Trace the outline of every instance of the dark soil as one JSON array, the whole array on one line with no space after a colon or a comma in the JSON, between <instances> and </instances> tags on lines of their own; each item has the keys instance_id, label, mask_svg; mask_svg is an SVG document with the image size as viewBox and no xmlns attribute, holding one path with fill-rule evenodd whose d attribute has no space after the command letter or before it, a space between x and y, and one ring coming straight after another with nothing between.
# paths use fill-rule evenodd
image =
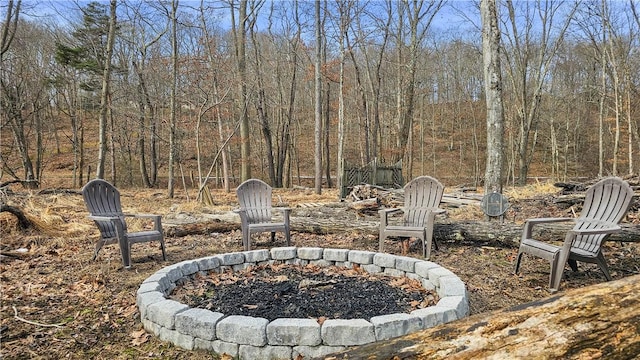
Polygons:
<instances>
[{"instance_id":1,"label":"dark soil","mask_svg":"<svg viewBox=\"0 0 640 360\"><path fill-rule=\"evenodd\" d=\"M435 305L438 296L433 292L426 291L417 280L379 275L372 275L358 269L330 267L287 265L265 265L242 271L219 274L215 272L188 282L174 291L172 298L194 307L203 308L229 315L240 315L265 318L271 321L280 318L352 319L361 318L368 320L372 317L396 313L407 313L416 309Z\"/></svg>"}]
</instances>

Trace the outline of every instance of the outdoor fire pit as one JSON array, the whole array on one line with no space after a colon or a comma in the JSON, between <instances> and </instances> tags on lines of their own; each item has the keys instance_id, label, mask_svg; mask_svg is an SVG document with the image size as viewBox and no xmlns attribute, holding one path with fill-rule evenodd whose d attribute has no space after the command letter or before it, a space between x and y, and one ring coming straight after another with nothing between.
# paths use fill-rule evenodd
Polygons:
<instances>
[{"instance_id":1,"label":"outdoor fire pit","mask_svg":"<svg viewBox=\"0 0 640 360\"><path fill-rule=\"evenodd\" d=\"M340 249L283 247L224 254L182 262L163 268L145 280L137 291L137 302L144 328L162 339L186 349L203 349L244 359L294 359L300 356L307 358L319 357L342 350L349 346L360 345L404 335L467 316L469 309L465 285L455 274L435 263L414 258L374 252ZM426 290L435 290L439 298L437 305L402 313L387 314L364 319L328 319L321 321L314 318L280 318L270 321L266 318L238 315L230 315L199 308L192 308L168 297L180 282L190 281L198 273L238 271L265 264L283 264L351 267L355 265L368 273L389 275L419 280Z\"/></svg>"}]
</instances>

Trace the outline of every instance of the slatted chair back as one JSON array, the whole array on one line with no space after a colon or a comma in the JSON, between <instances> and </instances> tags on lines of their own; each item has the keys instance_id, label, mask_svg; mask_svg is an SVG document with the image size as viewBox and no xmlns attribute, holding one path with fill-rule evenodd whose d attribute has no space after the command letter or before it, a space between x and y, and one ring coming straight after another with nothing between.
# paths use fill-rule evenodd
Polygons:
<instances>
[{"instance_id":1,"label":"slatted chair back","mask_svg":"<svg viewBox=\"0 0 640 360\"><path fill-rule=\"evenodd\" d=\"M119 191L113 185L106 181L101 179L95 179L90 181L83 187L82 192L85 204L91 216L120 217L123 229L126 233L127 228L122 210ZM113 222L101 221L95 222L101 233L101 238L113 238L117 237L116 228Z\"/></svg>"},{"instance_id":2,"label":"slatted chair back","mask_svg":"<svg viewBox=\"0 0 640 360\"><path fill-rule=\"evenodd\" d=\"M423 227L427 225L428 218L429 213L438 208L444 192L444 186L435 178L428 176L421 176L414 179L404 186L404 197L403 218L405 226Z\"/></svg>"},{"instance_id":3,"label":"slatted chair back","mask_svg":"<svg viewBox=\"0 0 640 360\"><path fill-rule=\"evenodd\" d=\"M123 214L119 191L110 183L101 179L95 179L90 181L83 187L82 192L85 204L90 214L89 218L93 220L100 231L100 238L96 242L93 259L95 260L101 248L105 245L118 244L121 252L124 268L131 268L131 245L137 243L159 241L163 260L166 261L166 255L161 216L152 214ZM153 229L134 232L127 232L126 217L150 219L153 223Z\"/></svg>"},{"instance_id":4,"label":"slatted chair back","mask_svg":"<svg viewBox=\"0 0 640 360\"><path fill-rule=\"evenodd\" d=\"M240 209L246 212L247 219L249 224L254 224L271 222L272 214L272 187L258 179L251 179L242 183L237 189L237 196L240 207Z\"/></svg>"},{"instance_id":5,"label":"slatted chair back","mask_svg":"<svg viewBox=\"0 0 640 360\"><path fill-rule=\"evenodd\" d=\"M585 194L585 199L583 208L573 230L600 229L611 227L611 224L619 224L629 209L634 194L633 190L628 183L617 177L611 177L600 181L588 189ZM602 243L610 234L595 234L591 235L577 235L573 242L571 251L583 255L587 255L596 256L600 250Z\"/></svg>"}]
</instances>

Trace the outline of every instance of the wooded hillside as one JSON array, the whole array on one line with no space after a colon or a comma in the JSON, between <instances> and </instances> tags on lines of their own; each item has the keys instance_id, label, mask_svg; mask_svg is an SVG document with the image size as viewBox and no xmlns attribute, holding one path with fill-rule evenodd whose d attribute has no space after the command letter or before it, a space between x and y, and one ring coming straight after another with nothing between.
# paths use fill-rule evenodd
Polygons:
<instances>
[{"instance_id":1,"label":"wooded hillside","mask_svg":"<svg viewBox=\"0 0 640 360\"><path fill-rule=\"evenodd\" d=\"M237 185L244 163L252 175L277 186L308 185L314 173L315 148L322 148L322 169L326 186L334 184L341 150L346 166L362 166L376 159L387 164L402 162L405 179L428 173L448 184L478 184L484 175L486 124L478 9L474 2L433 0L413 2L322 2L318 20L314 15L313 2L265 2L256 0L185 2L142 2L84 3L11 0L0 5L2 28L0 67L0 180L17 179L79 187L103 163L105 178L122 185L163 186L174 177L201 185L204 178L213 176L212 186L223 186L220 179L226 178ZM640 67L640 11L637 1L609 2L580 6L568 2L518 1L499 4L504 95L506 176L512 184L536 177L561 179L637 173L640 159L639 111ZM321 84L321 118L316 118L314 64L319 64ZM50 175L54 169L70 170L72 177L58 180ZM318 43L315 34L316 19L321 25ZM316 133L322 146L313 146ZM111 38L114 52L108 51Z\"/></svg>"}]
</instances>

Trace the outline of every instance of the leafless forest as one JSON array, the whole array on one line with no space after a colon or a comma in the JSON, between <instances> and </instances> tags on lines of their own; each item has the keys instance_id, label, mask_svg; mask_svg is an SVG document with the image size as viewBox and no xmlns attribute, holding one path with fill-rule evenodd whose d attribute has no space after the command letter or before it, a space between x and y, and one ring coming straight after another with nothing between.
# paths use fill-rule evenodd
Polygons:
<instances>
[{"instance_id":1,"label":"leafless forest","mask_svg":"<svg viewBox=\"0 0 640 360\"><path fill-rule=\"evenodd\" d=\"M2 27L0 34L0 182L18 180L78 187L95 174L122 185L169 187L182 186L182 178L201 186L206 177L213 186L232 186L241 178L260 177L280 188L303 184L321 172L326 186L332 186L340 166L361 166L376 160L390 165L402 161L405 179L427 173L447 183L480 184L485 170L487 132L479 6L477 1L267 1L261 0L84 2L36 0L11 0L0 3ZM640 160L640 3L636 0L612 1L499 1L500 55L503 82L505 179L514 185L534 176L558 179L635 174ZM69 170L71 178L53 179L54 170Z\"/></svg>"}]
</instances>

